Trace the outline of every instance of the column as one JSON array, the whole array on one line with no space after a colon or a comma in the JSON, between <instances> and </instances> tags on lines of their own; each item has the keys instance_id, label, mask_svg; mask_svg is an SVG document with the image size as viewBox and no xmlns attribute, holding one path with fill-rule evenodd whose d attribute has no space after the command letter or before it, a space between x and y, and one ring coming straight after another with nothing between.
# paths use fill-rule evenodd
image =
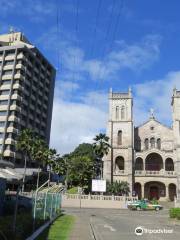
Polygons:
<instances>
[{"instance_id":1,"label":"column","mask_svg":"<svg viewBox=\"0 0 180 240\"><path fill-rule=\"evenodd\" d=\"M141 197L143 200L144 196L144 184L141 184Z\"/></svg>"},{"instance_id":2,"label":"column","mask_svg":"<svg viewBox=\"0 0 180 240\"><path fill-rule=\"evenodd\" d=\"M166 200L169 200L169 191L168 184L165 185L166 189Z\"/></svg>"}]
</instances>

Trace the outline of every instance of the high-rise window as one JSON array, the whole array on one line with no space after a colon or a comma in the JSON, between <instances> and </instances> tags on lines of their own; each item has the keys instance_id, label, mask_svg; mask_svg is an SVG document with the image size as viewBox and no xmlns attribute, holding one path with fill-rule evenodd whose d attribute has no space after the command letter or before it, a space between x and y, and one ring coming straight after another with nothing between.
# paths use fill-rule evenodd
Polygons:
<instances>
[{"instance_id":1,"label":"high-rise window","mask_svg":"<svg viewBox=\"0 0 180 240\"><path fill-rule=\"evenodd\" d=\"M0 127L4 127L5 126L5 122L3 121L4 122L0 122Z\"/></svg>"},{"instance_id":2,"label":"high-rise window","mask_svg":"<svg viewBox=\"0 0 180 240\"><path fill-rule=\"evenodd\" d=\"M11 90L1 90L0 93L0 95L9 95L10 91Z\"/></svg>"},{"instance_id":3,"label":"high-rise window","mask_svg":"<svg viewBox=\"0 0 180 240\"><path fill-rule=\"evenodd\" d=\"M117 142L118 145L122 145L122 131L120 131L122 130L118 131Z\"/></svg>"},{"instance_id":4,"label":"high-rise window","mask_svg":"<svg viewBox=\"0 0 180 240\"><path fill-rule=\"evenodd\" d=\"M119 119L119 106L116 106L116 119Z\"/></svg>"},{"instance_id":5,"label":"high-rise window","mask_svg":"<svg viewBox=\"0 0 180 240\"><path fill-rule=\"evenodd\" d=\"M0 105L8 105L8 100L0 100Z\"/></svg>"},{"instance_id":6,"label":"high-rise window","mask_svg":"<svg viewBox=\"0 0 180 240\"><path fill-rule=\"evenodd\" d=\"M149 141L147 137L144 142L145 146L145 150L148 150L149 146Z\"/></svg>"},{"instance_id":7,"label":"high-rise window","mask_svg":"<svg viewBox=\"0 0 180 240\"><path fill-rule=\"evenodd\" d=\"M161 138L157 139L157 147L160 151L161 147L161 139L159 139Z\"/></svg>"},{"instance_id":8,"label":"high-rise window","mask_svg":"<svg viewBox=\"0 0 180 240\"><path fill-rule=\"evenodd\" d=\"M0 116L6 116L7 115L7 111L0 111Z\"/></svg>"},{"instance_id":9,"label":"high-rise window","mask_svg":"<svg viewBox=\"0 0 180 240\"><path fill-rule=\"evenodd\" d=\"M150 141L151 148L155 148L155 138L151 138Z\"/></svg>"},{"instance_id":10,"label":"high-rise window","mask_svg":"<svg viewBox=\"0 0 180 240\"><path fill-rule=\"evenodd\" d=\"M122 120L125 119L125 107L123 105L121 108L121 118Z\"/></svg>"}]
</instances>

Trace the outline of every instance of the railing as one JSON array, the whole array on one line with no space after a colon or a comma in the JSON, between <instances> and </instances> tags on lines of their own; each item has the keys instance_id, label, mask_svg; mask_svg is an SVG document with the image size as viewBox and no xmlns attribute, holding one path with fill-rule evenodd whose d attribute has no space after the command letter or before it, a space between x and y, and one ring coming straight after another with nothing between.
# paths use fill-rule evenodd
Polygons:
<instances>
[{"instance_id":1,"label":"railing","mask_svg":"<svg viewBox=\"0 0 180 240\"><path fill-rule=\"evenodd\" d=\"M117 175L124 175L125 174L125 170L121 170L115 169L114 174Z\"/></svg>"},{"instance_id":2,"label":"railing","mask_svg":"<svg viewBox=\"0 0 180 240\"><path fill-rule=\"evenodd\" d=\"M94 195L88 194L90 195L76 194L64 194L63 197L67 199L71 199L73 200L77 199L86 200L95 200L112 201L133 201L137 200L137 197L126 196L122 196L106 195Z\"/></svg>"},{"instance_id":3,"label":"railing","mask_svg":"<svg viewBox=\"0 0 180 240\"><path fill-rule=\"evenodd\" d=\"M158 171L150 170L135 170L135 175L138 176L150 176L148 175L153 176L151 175L156 176L176 176L176 172L174 171L168 171L162 170Z\"/></svg>"}]
</instances>

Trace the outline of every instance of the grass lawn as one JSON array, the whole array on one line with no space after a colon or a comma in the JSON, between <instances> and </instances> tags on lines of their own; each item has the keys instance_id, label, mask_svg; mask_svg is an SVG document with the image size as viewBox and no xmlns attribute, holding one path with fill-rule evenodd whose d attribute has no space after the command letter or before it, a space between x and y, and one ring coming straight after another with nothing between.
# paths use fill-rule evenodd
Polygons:
<instances>
[{"instance_id":1,"label":"grass lawn","mask_svg":"<svg viewBox=\"0 0 180 240\"><path fill-rule=\"evenodd\" d=\"M70 232L74 223L74 217L69 215L61 215L53 224L40 235L37 239L38 240L47 240L45 239L52 240L68 240L69 238Z\"/></svg>"}]
</instances>

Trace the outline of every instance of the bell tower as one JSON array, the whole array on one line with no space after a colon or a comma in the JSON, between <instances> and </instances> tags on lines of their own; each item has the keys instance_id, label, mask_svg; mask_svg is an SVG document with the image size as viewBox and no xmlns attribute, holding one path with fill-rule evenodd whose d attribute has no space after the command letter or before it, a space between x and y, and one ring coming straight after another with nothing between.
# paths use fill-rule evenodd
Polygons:
<instances>
[{"instance_id":1,"label":"bell tower","mask_svg":"<svg viewBox=\"0 0 180 240\"><path fill-rule=\"evenodd\" d=\"M180 91L178 91L175 87L173 91L172 102L172 109L173 125L174 143L174 150L176 158L175 166L175 170L177 175L177 198L179 206L180 204Z\"/></svg>"},{"instance_id":2,"label":"bell tower","mask_svg":"<svg viewBox=\"0 0 180 240\"><path fill-rule=\"evenodd\" d=\"M130 189L132 192L132 177L133 179L132 173L134 144L133 139L133 101L131 89L126 93L118 92L119 93L114 92L110 88L109 97L109 116L107 130L107 135L109 138L109 142L111 146L108 155L104 157L104 177L111 181L128 181Z\"/></svg>"}]
</instances>

